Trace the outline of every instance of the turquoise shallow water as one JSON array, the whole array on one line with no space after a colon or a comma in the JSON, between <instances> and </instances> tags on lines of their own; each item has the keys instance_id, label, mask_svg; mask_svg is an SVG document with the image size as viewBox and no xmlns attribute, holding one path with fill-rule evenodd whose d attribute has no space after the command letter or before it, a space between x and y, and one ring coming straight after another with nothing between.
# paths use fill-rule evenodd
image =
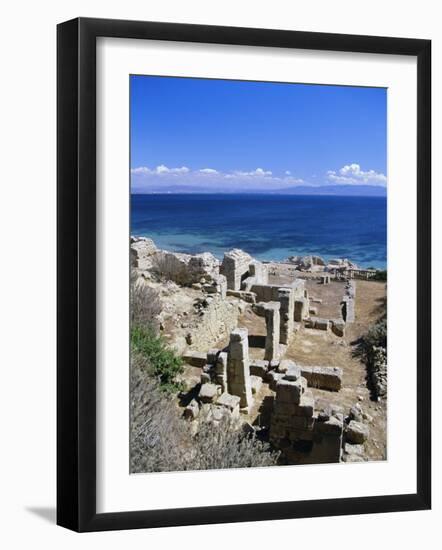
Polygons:
<instances>
[{"instance_id":1,"label":"turquoise shallow water","mask_svg":"<svg viewBox=\"0 0 442 550\"><path fill-rule=\"evenodd\" d=\"M327 259L345 257L364 267L386 268L387 217L385 197L362 197L267 195L152 194L152 195L131 195L131 234L152 238L159 247L173 251L195 253L209 251L219 258L230 248L241 248L260 260L282 260L292 255L316 254Z\"/></svg>"}]
</instances>

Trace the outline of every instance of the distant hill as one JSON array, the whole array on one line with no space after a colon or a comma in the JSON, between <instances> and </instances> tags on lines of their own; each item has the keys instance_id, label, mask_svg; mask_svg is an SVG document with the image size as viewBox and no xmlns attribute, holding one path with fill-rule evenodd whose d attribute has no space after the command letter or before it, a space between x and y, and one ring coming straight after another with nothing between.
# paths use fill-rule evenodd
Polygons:
<instances>
[{"instance_id":1,"label":"distant hill","mask_svg":"<svg viewBox=\"0 0 442 550\"><path fill-rule=\"evenodd\" d=\"M326 195L349 196L386 196L387 192L386 187L365 185L329 185L325 186L297 186L273 192L276 194L313 195Z\"/></svg>"},{"instance_id":2,"label":"distant hill","mask_svg":"<svg viewBox=\"0 0 442 550\"><path fill-rule=\"evenodd\" d=\"M236 193L247 194L291 195L306 195L361 196L372 196L385 197L387 192L385 187L365 185L336 185L314 186L296 186L289 188L269 191L259 190L246 190L238 186L237 190L229 189L228 193L224 188L218 188L205 189L198 186L186 185L166 185L153 187L149 189L133 189L132 193L137 194L219 194L227 193L232 194Z\"/></svg>"}]
</instances>

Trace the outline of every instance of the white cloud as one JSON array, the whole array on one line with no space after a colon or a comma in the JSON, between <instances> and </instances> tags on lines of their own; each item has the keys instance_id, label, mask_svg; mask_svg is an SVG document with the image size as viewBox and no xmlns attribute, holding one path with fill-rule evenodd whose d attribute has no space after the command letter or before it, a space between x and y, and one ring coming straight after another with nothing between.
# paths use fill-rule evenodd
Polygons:
<instances>
[{"instance_id":1,"label":"white cloud","mask_svg":"<svg viewBox=\"0 0 442 550\"><path fill-rule=\"evenodd\" d=\"M199 172L205 174L218 174L220 173L216 170L211 168L203 168L205 169L200 169Z\"/></svg>"},{"instance_id":2,"label":"white cloud","mask_svg":"<svg viewBox=\"0 0 442 550\"><path fill-rule=\"evenodd\" d=\"M187 173L190 171L188 167L183 166L179 168L168 168L168 167L164 165L160 165L156 167L155 172L158 174L176 174Z\"/></svg>"},{"instance_id":3,"label":"white cloud","mask_svg":"<svg viewBox=\"0 0 442 550\"><path fill-rule=\"evenodd\" d=\"M331 182L340 184L357 185L369 185L386 186L387 180L386 176L373 170L363 171L359 164L353 163L344 166L337 171L331 170L327 171L327 179Z\"/></svg>"},{"instance_id":4,"label":"white cloud","mask_svg":"<svg viewBox=\"0 0 442 550\"><path fill-rule=\"evenodd\" d=\"M290 176L291 175L291 171L287 170L285 171L285 175Z\"/></svg>"},{"instance_id":5,"label":"white cloud","mask_svg":"<svg viewBox=\"0 0 442 550\"><path fill-rule=\"evenodd\" d=\"M155 174L159 175L164 174L182 174L189 173L190 169L184 166L177 168L169 168L164 165L159 165L155 168L151 169L147 167L143 166L134 168L131 169L131 173L137 175L137 174L146 175Z\"/></svg>"},{"instance_id":6,"label":"white cloud","mask_svg":"<svg viewBox=\"0 0 442 550\"><path fill-rule=\"evenodd\" d=\"M141 167L132 168L131 170L131 174L136 174L134 175L141 174L149 174L153 172L149 169L150 168L143 166L139 166Z\"/></svg>"},{"instance_id":7,"label":"white cloud","mask_svg":"<svg viewBox=\"0 0 442 550\"><path fill-rule=\"evenodd\" d=\"M206 191L236 191L240 190L249 191L268 191L282 189L305 183L302 179L296 178L289 174L277 176L270 171L260 167L249 171L238 170L227 172L219 171L213 168L204 168L192 170L184 166L179 168L171 168L164 165L160 165L155 168L151 168L144 166L136 167L131 170L132 177L132 189L139 192L152 190L157 192L170 186L176 189L180 186L185 186Z\"/></svg>"},{"instance_id":8,"label":"white cloud","mask_svg":"<svg viewBox=\"0 0 442 550\"><path fill-rule=\"evenodd\" d=\"M232 175L235 176L235 175L240 176L250 176L252 177L257 176L261 177L270 176L272 175L272 172L261 168L257 168L254 170L249 172L245 171L234 171Z\"/></svg>"}]
</instances>

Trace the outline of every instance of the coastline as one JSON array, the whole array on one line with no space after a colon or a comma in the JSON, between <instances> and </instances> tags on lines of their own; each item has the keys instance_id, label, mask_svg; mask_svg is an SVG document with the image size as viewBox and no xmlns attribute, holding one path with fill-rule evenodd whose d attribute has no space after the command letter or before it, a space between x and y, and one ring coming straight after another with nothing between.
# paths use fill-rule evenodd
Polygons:
<instances>
[{"instance_id":1,"label":"coastline","mask_svg":"<svg viewBox=\"0 0 442 550\"><path fill-rule=\"evenodd\" d=\"M386 269L386 198L349 197L250 195L245 194L229 195L224 194L210 195L159 195L131 195L131 234L153 238L159 248L179 253L196 254L210 252L221 261L225 251L236 247L246 251L261 261L280 262L291 256L318 255L328 261L334 258L349 258L360 266Z\"/></svg>"}]
</instances>

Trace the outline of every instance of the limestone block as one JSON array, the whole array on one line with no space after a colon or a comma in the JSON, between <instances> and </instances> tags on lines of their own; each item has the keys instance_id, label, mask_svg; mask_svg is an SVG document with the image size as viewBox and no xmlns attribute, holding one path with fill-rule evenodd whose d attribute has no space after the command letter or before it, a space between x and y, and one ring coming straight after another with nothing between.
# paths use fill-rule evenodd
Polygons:
<instances>
[{"instance_id":1,"label":"limestone block","mask_svg":"<svg viewBox=\"0 0 442 550\"><path fill-rule=\"evenodd\" d=\"M220 269L220 273L226 277L227 284L227 288L233 290L241 290L241 285L242 277L249 272L249 266L252 261L252 257L245 252L239 249L234 249L225 253Z\"/></svg>"},{"instance_id":2,"label":"limestone block","mask_svg":"<svg viewBox=\"0 0 442 550\"><path fill-rule=\"evenodd\" d=\"M240 404L241 408L248 408L252 403L252 394L250 378L250 366L248 344L248 333L247 329L242 328L238 328L231 332L227 366L227 374L228 392L241 398Z\"/></svg>"},{"instance_id":3,"label":"limestone block","mask_svg":"<svg viewBox=\"0 0 442 550\"><path fill-rule=\"evenodd\" d=\"M278 401L299 404L302 394L304 393L307 386L307 382L305 378L301 377L295 381L291 381L283 379L278 381L276 387L276 400Z\"/></svg>"},{"instance_id":4,"label":"limestone block","mask_svg":"<svg viewBox=\"0 0 442 550\"><path fill-rule=\"evenodd\" d=\"M217 399L216 398L218 394L217 386L215 384L209 383L204 383L201 387L199 394L199 399L200 399L202 403L210 403Z\"/></svg>"},{"instance_id":5,"label":"limestone block","mask_svg":"<svg viewBox=\"0 0 442 550\"><path fill-rule=\"evenodd\" d=\"M242 290L239 291L235 290L227 290L227 296L230 296L238 298L248 303L255 304L256 302L256 294L253 292Z\"/></svg>"},{"instance_id":6,"label":"limestone block","mask_svg":"<svg viewBox=\"0 0 442 550\"><path fill-rule=\"evenodd\" d=\"M294 317L294 293L292 288L285 288L283 287L278 289L278 300L280 304L280 343L284 344L288 344L293 333Z\"/></svg>"},{"instance_id":7,"label":"limestone block","mask_svg":"<svg viewBox=\"0 0 442 550\"><path fill-rule=\"evenodd\" d=\"M184 418L189 419L187 420L192 420L196 419L199 415L199 406L196 400L194 398L187 406L184 411Z\"/></svg>"},{"instance_id":8,"label":"limestone block","mask_svg":"<svg viewBox=\"0 0 442 550\"><path fill-rule=\"evenodd\" d=\"M277 384L279 380L281 380L284 375L275 371L271 371L267 373L265 380L269 384L269 388L274 391L276 391Z\"/></svg>"},{"instance_id":9,"label":"limestone block","mask_svg":"<svg viewBox=\"0 0 442 550\"><path fill-rule=\"evenodd\" d=\"M288 425L295 426L297 421L292 419L299 417L306 418L312 418L314 413L314 399L312 393L306 393L301 396L299 404L284 402L277 399L274 401L273 411L276 416L275 420L277 421L286 416Z\"/></svg>"},{"instance_id":10,"label":"limestone block","mask_svg":"<svg viewBox=\"0 0 442 550\"><path fill-rule=\"evenodd\" d=\"M318 308L316 307L310 307L309 310L309 315L314 315L314 316L318 314Z\"/></svg>"},{"instance_id":11,"label":"limestone block","mask_svg":"<svg viewBox=\"0 0 442 550\"><path fill-rule=\"evenodd\" d=\"M239 411L240 398L239 396L228 394L230 393L225 392L218 398L217 403L217 405L227 408L228 410L232 412L233 412L237 407Z\"/></svg>"},{"instance_id":12,"label":"limestone block","mask_svg":"<svg viewBox=\"0 0 442 550\"><path fill-rule=\"evenodd\" d=\"M289 436L290 439L300 439L299 431L313 430L314 425L315 421L314 417L293 416L290 421Z\"/></svg>"},{"instance_id":13,"label":"limestone block","mask_svg":"<svg viewBox=\"0 0 442 550\"><path fill-rule=\"evenodd\" d=\"M312 329L316 328L316 319L314 318L306 318L305 321L305 327L308 328Z\"/></svg>"},{"instance_id":14,"label":"limestone block","mask_svg":"<svg viewBox=\"0 0 442 550\"><path fill-rule=\"evenodd\" d=\"M269 438L274 441L285 438L288 431L288 429L284 426L278 425L274 423L272 423L270 427Z\"/></svg>"},{"instance_id":15,"label":"limestone block","mask_svg":"<svg viewBox=\"0 0 442 550\"><path fill-rule=\"evenodd\" d=\"M268 284L268 275L267 266L261 262L256 260L252 260L249 265L249 270L250 276L255 278L256 284Z\"/></svg>"},{"instance_id":16,"label":"limestone block","mask_svg":"<svg viewBox=\"0 0 442 550\"><path fill-rule=\"evenodd\" d=\"M321 437L320 443L315 443L310 456L310 463L332 463L340 461L342 452L342 433L323 433Z\"/></svg>"},{"instance_id":17,"label":"limestone block","mask_svg":"<svg viewBox=\"0 0 442 550\"><path fill-rule=\"evenodd\" d=\"M358 455L360 456L364 454L365 450L364 445L362 444L351 444L347 442L344 446L344 452L349 455Z\"/></svg>"},{"instance_id":18,"label":"limestone block","mask_svg":"<svg viewBox=\"0 0 442 550\"><path fill-rule=\"evenodd\" d=\"M301 368L294 364L288 368L284 375L284 380L294 381L298 380L301 376Z\"/></svg>"},{"instance_id":19,"label":"limestone block","mask_svg":"<svg viewBox=\"0 0 442 550\"><path fill-rule=\"evenodd\" d=\"M350 410L350 418L351 420L355 420L357 422L362 422L363 420L363 413L362 408L358 403L354 405L353 405Z\"/></svg>"},{"instance_id":20,"label":"limestone block","mask_svg":"<svg viewBox=\"0 0 442 550\"><path fill-rule=\"evenodd\" d=\"M252 393L253 394L254 394L258 393L261 388L263 382L261 377L252 375L251 374L250 378Z\"/></svg>"},{"instance_id":21,"label":"limestone block","mask_svg":"<svg viewBox=\"0 0 442 550\"><path fill-rule=\"evenodd\" d=\"M343 372L341 368L337 367L318 366L309 367L300 365L301 375L306 378L309 386L330 391L338 391L341 389Z\"/></svg>"},{"instance_id":22,"label":"limestone block","mask_svg":"<svg viewBox=\"0 0 442 550\"><path fill-rule=\"evenodd\" d=\"M349 296L345 296L342 303L342 316L346 323L350 323L355 321L355 303L353 298Z\"/></svg>"},{"instance_id":23,"label":"limestone block","mask_svg":"<svg viewBox=\"0 0 442 550\"><path fill-rule=\"evenodd\" d=\"M199 254L194 256L187 254L161 251L156 254L157 261L156 268L160 275L180 285L189 286L200 281L202 277L210 280L219 273L219 262L212 254L208 253Z\"/></svg>"},{"instance_id":24,"label":"limestone block","mask_svg":"<svg viewBox=\"0 0 442 550\"><path fill-rule=\"evenodd\" d=\"M334 434L341 435L343 430L343 425L342 421L334 416L331 416L328 421L322 422L317 422L315 426L315 431L319 433L326 434Z\"/></svg>"},{"instance_id":25,"label":"limestone block","mask_svg":"<svg viewBox=\"0 0 442 550\"><path fill-rule=\"evenodd\" d=\"M328 331L329 327L329 319L317 318L315 320L315 327L317 330L321 330Z\"/></svg>"},{"instance_id":26,"label":"limestone block","mask_svg":"<svg viewBox=\"0 0 442 550\"><path fill-rule=\"evenodd\" d=\"M157 254L158 250L154 243L151 239L143 237L131 237L131 258L132 266L141 270L145 270L150 268L152 264L152 258Z\"/></svg>"},{"instance_id":27,"label":"limestone block","mask_svg":"<svg viewBox=\"0 0 442 550\"><path fill-rule=\"evenodd\" d=\"M264 359L270 361L279 358L280 326L280 313L279 315L280 306L280 302L269 302L266 305L265 317L267 334L266 336L265 353Z\"/></svg>"},{"instance_id":28,"label":"limestone block","mask_svg":"<svg viewBox=\"0 0 442 550\"><path fill-rule=\"evenodd\" d=\"M332 332L336 335L342 338L345 334L345 322L341 319L333 319L332 321L331 319L331 324Z\"/></svg>"},{"instance_id":29,"label":"limestone block","mask_svg":"<svg viewBox=\"0 0 442 550\"><path fill-rule=\"evenodd\" d=\"M255 376L259 376L264 379L268 370L269 366L269 362L264 360L251 360L250 365L250 374Z\"/></svg>"},{"instance_id":30,"label":"limestone block","mask_svg":"<svg viewBox=\"0 0 442 550\"><path fill-rule=\"evenodd\" d=\"M315 401L313 395L310 390L306 390L304 394L302 395L299 403L295 409L295 414L298 416L313 417L314 411Z\"/></svg>"},{"instance_id":31,"label":"limestone block","mask_svg":"<svg viewBox=\"0 0 442 550\"><path fill-rule=\"evenodd\" d=\"M263 302L278 301L279 295L279 290L282 288L281 285L269 284L253 284L250 290L256 294L256 300L259 302Z\"/></svg>"},{"instance_id":32,"label":"limestone block","mask_svg":"<svg viewBox=\"0 0 442 550\"><path fill-rule=\"evenodd\" d=\"M227 366L228 356L227 352L220 352L218 355L215 365L215 370L217 374L226 375L227 371Z\"/></svg>"},{"instance_id":33,"label":"limestone block","mask_svg":"<svg viewBox=\"0 0 442 550\"><path fill-rule=\"evenodd\" d=\"M300 297L295 300L294 305L294 321L299 322L303 321L308 315L309 302L307 298L303 297Z\"/></svg>"},{"instance_id":34,"label":"limestone block","mask_svg":"<svg viewBox=\"0 0 442 550\"><path fill-rule=\"evenodd\" d=\"M207 354L205 353L194 351L187 351L187 352L183 354L182 358L184 362L192 366L199 367L201 368L205 366L207 362Z\"/></svg>"},{"instance_id":35,"label":"limestone block","mask_svg":"<svg viewBox=\"0 0 442 550\"><path fill-rule=\"evenodd\" d=\"M291 360L286 359L282 359L284 360L281 360L277 368L278 372L285 374L290 367L292 367L296 366L295 362Z\"/></svg>"},{"instance_id":36,"label":"limestone block","mask_svg":"<svg viewBox=\"0 0 442 550\"><path fill-rule=\"evenodd\" d=\"M349 424L347 425L346 430L346 439L351 443L360 444L364 443L369 436L369 428L364 424L360 422L356 422L355 420L351 420Z\"/></svg>"}]
</instances>

